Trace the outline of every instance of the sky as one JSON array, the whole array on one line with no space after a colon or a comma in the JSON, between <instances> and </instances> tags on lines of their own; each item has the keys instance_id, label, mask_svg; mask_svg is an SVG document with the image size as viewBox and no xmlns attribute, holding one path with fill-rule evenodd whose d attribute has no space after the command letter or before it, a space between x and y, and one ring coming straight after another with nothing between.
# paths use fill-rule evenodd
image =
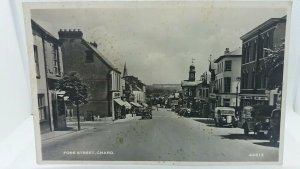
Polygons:
<instances>
[{"instance_id":1,"label":"sky","mask_svg":"<svg viewBox=\"0 0 300 169\"><path fill-rule=\"evenodd\" d=\"M285 9L261 8L211 8L199 7L177 8L147 8L142 7L138 8L109 8L87 9L36 9L31 11L31 18L57 38L59 29L80 29L83 33L83 38L88 41L96 42L100 51L122 72L126 61L128 74L136 76L145 83L149 85L154 84L178 84L183 80L188 79L188 73L193 57L196 70L196 79L200 79L201 74L208 70L210 54L212 59L216 59L224 53L225 48L229 48L232 51L240 47L242 42L240 37L268 19L273 18L282 17L287 14Z\"/></svg>"}]
</instances>

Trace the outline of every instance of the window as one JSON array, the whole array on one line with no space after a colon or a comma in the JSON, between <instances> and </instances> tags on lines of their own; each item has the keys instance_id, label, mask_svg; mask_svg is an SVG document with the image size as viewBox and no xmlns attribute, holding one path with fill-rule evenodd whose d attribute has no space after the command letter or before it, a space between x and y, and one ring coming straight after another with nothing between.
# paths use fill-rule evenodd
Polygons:
<instances>
[{"instance_id":1,"label":"window","mask_svg":"<svg viewBox=\"0 0 300 169\"><path fill-rule=\"evenodd\" d=\"M47 118L46 111L45 101L45 97L44 94L38 94L38 102L39 116L41 121L44 120L48 119Z\"/></svg>"},{"instance_id":2,"label":"window","mask_svg":"<svg viewBox=\"0 0 300 169\"><path fill-rule=\"evenodd\" d=\"M225 60L225 71L231 71L232 67L232 61L231 60L227 60L226 62Z\"/></svg>"},{"instance_id":3,"label":"window","mask_svg":"<svg viewBox=\"0 0 300 169\"><path fill-rule=\"evenodd\" d=\"M256 80L255 71L252 71L252 88L255 89L256 85L255 87Z\"/></svg>"},{"instance_id":4,"label":"window","mask_svg":"<svg viewBox=\"0 0 300 169\"><path fill-rule=\"evenodd\" d=\"M251 48L251 47L248 43L248 47L246 48L248 48L247 53L247 62L250 62L251 60L250 54Z\"/></svg>"},{"instance_id":5,"label":"window","mask_svg":"<svg viewBox=\"0 0 300 169\"><path fill-rule=\"evenodd\" d=\"M230 106L230 99L223 99L223 106L228 107Z\"/></svg>"},{"instance_id":6,"label":"window","mask_svg":"<svg viewBox=\"0 0 300 169\"><path fill-rule=\"evenodd\" d=\"M263 45L264 49L269 49L269 42L270 44L269 39L270 39L269 36L270 35L266 35L263 40ZM268 55L268 51L266 50L264 50L263 57L267 57Z\"/></svg>"},{"instance_id":7,"label":"window","mask_svg":"<svg viewBox=\"0 0 300 169\"><path fill-rule=\"evenodd\" d=\"M245 73L244 76L244 88L247 89L248 87L248 73Z\"/></svg>"},{"instance_id":8,"label":"window","mask_svg":"<svg viewBox=\"0 0 300 169\"><path fill-rule=\"evenodd\" d=\"M253 61L256 60L256 56L257 44L258 43L254 42L253 51L253 55L252 59Z\"/></svg>"},{"instance_id":9,"label":"window","mask_svg":"<svg viewBox=\"0 0 300 169\"><path fill-rule=\"evenodd\" d=\"M39 78L40 78L39 62L38 57L38 49L36 45L33 46L34 50L34 57L35 61L36 73L36 77Z\"/></svg>"},{"instance_id":10,"label":"window","mask_svg":"<svg viewBox=\"0 0 300 169\"><path fill-rule=\"evenodd\" d=\"M61 75L60 64L59 51L57 46L53 46L54 61L54 69L55 75L59 76Z\"/></svg>"},{"instance_id":11,"label":"window","mask_svg":"<svg viewBox=\"0 0 300 169\"><path fill-rule=\"evenodd\" d=\"M223 62L221 62L221 72L223 72L224 71Z\"/></svg>"},{"instance_id":12,"label":"window","mask_svg":"<svg viewBox=\"0 0 300 169\"><path fill-rule=\"evenodd\" d=\"M202 89L200 89L199 92L199 96L202 97Z\"/></svg>"},{"instance_id":13,"label":"window","mask_svg":"<svg viewBox=\"0 0 300 169\"><path fill-rule=\"evenodd\" d=\"M93 52L91 51L86 51L86 63L90 63L94 62Z\"/></svg>"},{"instance_id":14,"label":"window","mask_svg":"<svg viewBox=\"0 0 300 169\"><path fill-rule=\"evenodd\" d=\"M246 63L245 62L246 49L244 45L243 44L242 55L242 64Z\"/></svg>"},{"instance_id":15,"label":"window","mask_svg":"<svg viewBox=\"0 0 300 169\"><path fill-rule=\"evenodd\" d=\"M223 87L223 79L220 79L220 92L223 92L222 85Z\"/></svg>"},{"instance_id":16,"label":"window","mask_svg":"<svg viewBox=\"0 0 300 169\"><path fill-rule=\"evenodd\" d=\"M209 89L206 89L206 98L210 97L209 96Z\"/></svg>"},{"instance_id":17,"label":"window","mask_svg":"<svg viewBox=\"0 0 300 169\"><path fill-rule=\"evenodd\" d=\"M248 43L247 50L247 60L246 61L247 63L250 62L250 53L251 47Z\"/></svg>"},{"instance_id":18,"label":"window","mask_svg":"<svg viewBox=\"0 0 300 169\"><path fill-rule=\"evenodd\" d=\"M224 80L224 93L230 93L231 83L231 78L229 77L225 77Z\"/></svg>"}]
</instances>

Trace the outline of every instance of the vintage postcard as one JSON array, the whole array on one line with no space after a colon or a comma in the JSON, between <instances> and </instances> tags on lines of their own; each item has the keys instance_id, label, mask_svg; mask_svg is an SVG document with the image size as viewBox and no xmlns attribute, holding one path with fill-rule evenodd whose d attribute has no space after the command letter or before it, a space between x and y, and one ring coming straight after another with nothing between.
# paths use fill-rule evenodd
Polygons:
<instances>
[{"instance_id":1,"label":"vintage postcard","mask_svg":"<svg viewBox=\"0 0 300 169\"><path fill-rule=\"evenodd\" d=\"M32 93L32 112L35 123L37 158L38 163L74 163L179 164L195 165L208 164L281 164L283 147L284 113L286 82L285 73L289 35L289 17L291 2L268 1L264 2L220 2L206 1L182 2L178 1L156 2L143 1L137 2L130 1L124 2L82 2L41 2L23 3L26 31Z\"/></svg>"}]
</instances>

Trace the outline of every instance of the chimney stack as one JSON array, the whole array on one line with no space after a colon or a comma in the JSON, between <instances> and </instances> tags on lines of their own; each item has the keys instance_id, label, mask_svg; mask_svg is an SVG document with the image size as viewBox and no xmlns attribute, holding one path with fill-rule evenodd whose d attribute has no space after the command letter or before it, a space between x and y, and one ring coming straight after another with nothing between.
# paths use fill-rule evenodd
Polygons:
<instances>
[{"instance_id":1,"label":"chimney stack","mask_svg":"<svg viewBox=\"0 0 300 169\"><path fill-rule=\"evenodd\" d=\"M59 39L74 38L81 39L83 35L83 33L79 30L81 29L72 29L74 30L70 29L66 30L68 29L60 29L59 33L58 31Z\"/></svg>"},{"instance_id":2,"label":"chimney stack","mask_svg":"<svg viewBox=\"0 0 300 169\"><path fill-rule=\"evenodd\" d=\"M230 53L229 48L226 48L224 52L224 55L228 55L226 54Z\"/></svg>"}]
</instances>

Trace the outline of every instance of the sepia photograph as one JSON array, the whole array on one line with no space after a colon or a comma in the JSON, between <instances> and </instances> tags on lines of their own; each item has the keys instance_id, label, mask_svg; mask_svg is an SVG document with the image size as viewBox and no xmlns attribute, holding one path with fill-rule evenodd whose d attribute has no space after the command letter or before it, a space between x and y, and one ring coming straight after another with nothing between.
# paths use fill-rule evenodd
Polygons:
<instances>
[{"instance_id":1,"label":"sepia photograph","mask_svg":"<svg viewBox=\"0 0 300 169\"><path fill-rule=\"evenodd\" d=\"M282 160L282 143L284 127L284 117L285 67L289 11L290 4L281 2L142 2L23 3L32 93L32 113L34 117L37 153L38 162L64 163L93 162L183 162L199 164L204 163L261 163L280 164Z\"/></svg>"}]
</instances>

